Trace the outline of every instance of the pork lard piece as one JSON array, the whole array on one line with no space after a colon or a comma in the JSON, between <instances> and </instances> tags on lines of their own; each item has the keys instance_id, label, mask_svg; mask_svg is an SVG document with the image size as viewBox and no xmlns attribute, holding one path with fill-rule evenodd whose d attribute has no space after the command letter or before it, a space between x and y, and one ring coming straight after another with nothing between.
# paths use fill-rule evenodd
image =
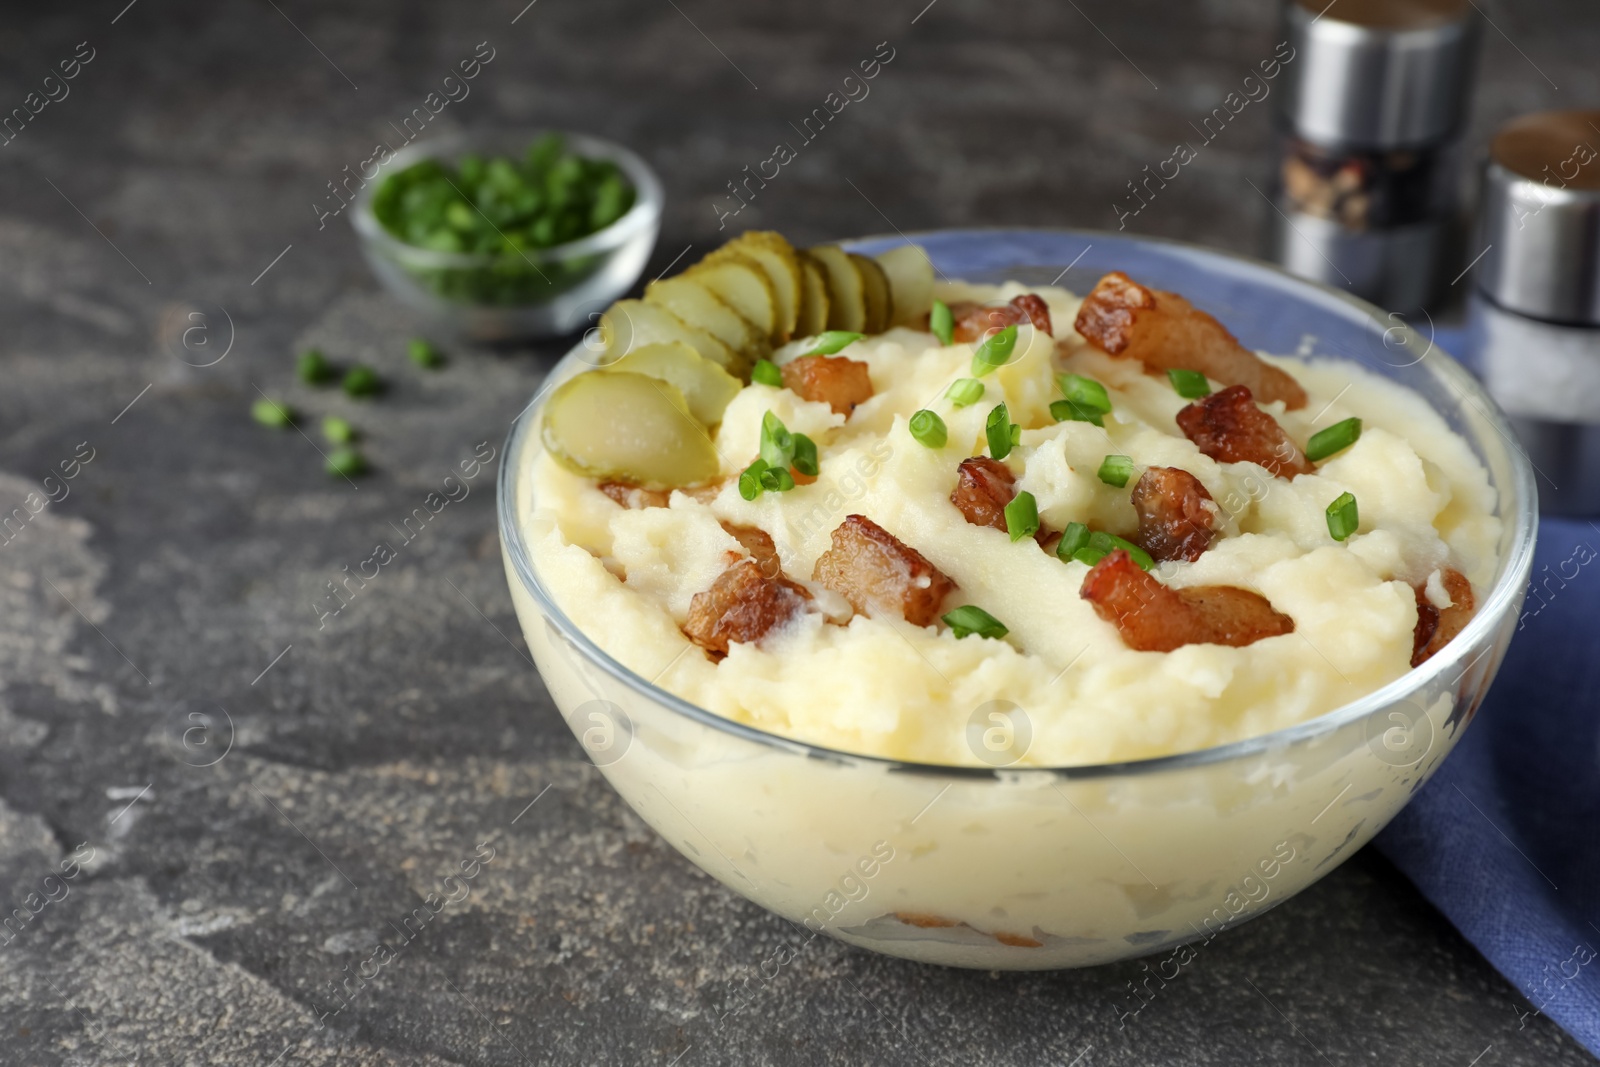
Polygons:
<instances>
[{"instance_id":1,"label":"pork lard piece","mask_svg":"<svg viewBox=\"0 0 1600 1067\"><path fill-rule=\"evenodd\" d=\"M736 562L720 575L708 590L694 595L683 630L690 639L719 659L727 653L731 643L755 643L805 610L812 596L805 588L780 575L772 578L764 576L757 560L747 558Z\"/></svg>"},{"instance_id":2,"label":"pork lard piece","mask_svg":"<svg viewBox=\"0 0 1600 1067\"><path fill-rule=\"evenodd\" d=\"M783 385L807 401L827 402L835 413L848 416L855 407L874 396L867 364L846 358L814 355L797 358L784 365L782 371Z\"/></svg>"},{"instance_id":3,"label":"pork lard piece","mask_svg":"<svg viewBox=\"0 0 1600 1067\"><path fill-rule=\"evenodd\" d=\"M988 457L973 457L963 461L958 467L958 483L951 495L951 501L962 513L969 523L980 526L987 526L1003 531L1008 530L1003 510L1016 495L1014 474L1000 462Z\"/></svg>"},{"instance_id":4,"label":"pork lard piece","mask_svg":"<svg viewBox=\"0 0 1600 1067\"><path fill-rule=\"evenodd\" d=\"M770 579L781 576L781 562L772 537L760 528L721 522L723 530L738 541L741 546L758 565L763 576Z\"/></svg>"},{"instance_id":5,"label":"pork lard piece","mask_svg":"<svg viewBox=\"0 0 1600 1067\"><path fill-rule=\"evenodd\" d=\"M991 306L968 303L960 303L951 308L953 320L953 340L957 342L980 342L990 330L1001 329L1009 325L1031 324L1034 328L1048 335L1054 335L1048 307L1043 299L1035 294L1029 293L1015 297L1005 305Z\"/></svg>"},{"instance_id":6,"label":"pork lard piece","mask_svg":"<svg viewBox=\"0 0 1600 1067\"><path fill-rule=\"evenodd\" d=\"M936 623L945 597L957 586L924 557L863 515L850 515L831 533L831 548L818 558L812 578L816 582L844 597L859 612L871 615L892 611L918 627Z\"/></svg>"},{"instance_id":7,"label":"pork lard piece","mask_svg":"<svg viewBox=\"0 0 1600 1067\"><path fill-rule=\"evenodd\" d=\"M1178 589L1169 588L1138 566L1127 552L1118 548L1092 567L1081 586L1080 596L1091 603L1100 617L1116 626L1126 645L1133 650L1169 652L1188 644L1214 644L1242 647L1268 637L1291 633L1295 629L1292 619L1274 610L1264 596L1232 586L1201 586Z\"/></svg>"},{"instance_id":8,"label":"pork lard piece","mask_svg":"<svg viewBox=\"0 0 1600 1067\"><path fill-rule=\"evenodd\" d=\"M1414 632L1414 647L1411 663L1412 668L1419 666L1442 648L1462 630L1473 615L1475 608L1475 598L1469 581L1463 574L1451 568L1444 568L1441 573L1442 584L1451 601L1450 606L1442 609L1435 607L1428 597L1425 585L1415 587L1418 619Z\"/></svg>"},{"instance_id":9,"label":"pork lard piece","mask_svg":"<svg viewBox=\"0 0 1600 1067\"><path fill-rule=\"evenodd\" d=\"M1225 385L1243 385L1264 402L1283 401L1290 410L1304 407L1308 397L1295 379L1242 346L1215 318L1199 310L1178 294L1146 288L1119 271L1105 275L1082 303L1074 326L1091 345L1111 355L1141 360L1149 370L1163 372L1173 369L1195 370Z\"/></svg>"},{"instance_id":10,"label":"pork lard piece","mask_svg":"<svg viewBox=\"0 0 1600 1067\"><path fill-rule=\"evenodd\" d=\"M1315 471L1314 466L1272 416L1258 407L1248 387L1237 385L1214 393L1183 408L1176 416L1177 425L1202 453L1220 462L1255 462L1275 476L1290 478Z\"/></svg>"},{"instance_id":11,"label":"pork lard piece","mask_svg":"<svg viewBox=\"0 0 1600 1067\"><path fill-rule=\"evenodd\" d=\"M1179 468L1149 467L1132 490L1131 500L1140 521L1135 541L1157 561L1195 561L1209 548L1215 537L1220 512L1211 495L1194 475Z\"/></svg>"}]
</instances>

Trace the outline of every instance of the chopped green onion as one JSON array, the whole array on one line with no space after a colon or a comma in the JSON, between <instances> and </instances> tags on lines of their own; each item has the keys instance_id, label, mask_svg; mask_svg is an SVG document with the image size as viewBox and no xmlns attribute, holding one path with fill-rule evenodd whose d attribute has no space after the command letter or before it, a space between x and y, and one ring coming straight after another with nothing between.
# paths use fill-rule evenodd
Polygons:
<instances>
[{"instance_id":1,"label":"chopped green onion","mask_svg":"<svg viewBox=\"0 0 1600 1067\"><path fill-rule=\"evenodd\" d=\"M1187 399L1197 399L1210 395L1211 391L1209 381L1205 375L1192 370L1174 368L1167 371L1167 375L1174 389L1180 397Z\"/></svg>"},{"instance_id":2,"label":"chopped green onion","mask_svg":"<svg viewBox=\"0 0 1600 1067\"><path fill-rule=\"evenodd\" d=\"M1038 532L1040 524L1035 497L1030 492L1021 491L1004 507L1004 515L1009 536L1013 543Z\"/></svg>"},{"instance_id":3,"label":"chopped green onion","mask_svg":"<svg viewBox=\"0 0 1600 1067\"><path fill-rule=\"evenodd\" d=\"M930 331L939 339L942 345L947 346L952 345L954 324L952 314L949 307L942 301L936 299L933 303L929 318Z\"/></svg>"},{"instance_id":4,"label":"chopped green onion","mask_svg":"<svg viewBox=\"0 0 1600 1067\"><path fill-rule=\"evenodd\" d=\"M347 420L337 416L326 416L322 422L322 431L325 439L334 444L349 444L356 438L355 430Z\"/></svg>"},{"instance_id":5,"label":"chopped green onion","mask_svg":"<svg viewBox=\"0 0 1600 1067\"><path fill-rule=\"evenodd\" d=\"M414 337L408 343L408 350L409 358L420 367L427 369L434 369L443 365L445 359L430 342L420 337Z\"/></svg>"},{"instance_id":6,"label":"chopped green onion","mask_svg":"<svg viewBox=\"0 0 1600 1067\"><path fill-rule=\"evenodd\" d=\"M350 446L342 446L335 449L327 456L325 468L329 474L348 478L363 473L367 468L366 461L360 452Z\"/></svg>"},{"instance_id":7,"label":"chopped green onion","mask_svg":"<svg viewBox=\"0 0 1600 1067\"><path fill-rule=\"evenodd\" d=\"M1103 425L1103 416L1112 410L1112 404L1104 385L1090 378L1076 374L1058 375L1058 382L1071 412L1067 417L1077 421L1091 422L1096 425ZM1056 415L1056 406L1052 403L1052 415Z\"/></svg>"},{"instance_id":8,"label":"chopped green onion","mask_svg":"<svg viewBox=\"0 0 1600 1067\"><path fill-rule=\"evenodd\" d=\"M1006 404L1002 402L993 409L987 418L985 433L991 456L997 460L1004 459L1020 441L1021 428L1011 422Z\"/></svg>"},{"instance_id":9,"label":"chopped green onion","mask_svg":"<svg viewBox=\"0 0 1600 1067\"><path fill-rule=\"evenodd\" d=\"M909 421L909 430L914 439L927 447L936 449L944 446L948 438L947 426L938 414L926 409L922 409L913 414Z\"/></svg>"},{"instance_id":10,"label":"chopped green onion","mask_svg":"<svg viewBox=\"0 0 1600 1067\"><path fill-rule=\"evenodd\" d=\"M739 475L738 486L741 497L748 501L753 501L760 497L764 489L762 482L762 475L768 470L766 462L758 458Z\"/></svg>"},{"instance_id":11,"label":"chopped green onion","mask_svg":"<svg viewBox=\"0 0 1600 1067\"><path fill-rule=\"evenodd\" d=\"M352 397L364 397L376 394L381 389L381 382L375 371L364 365L358 364L353 366L346 372L342 383L344 391Z\"/></svg>"},{"instance_id":12,"label":"chopped green onion","mask_svg":"<svg viewBox=\"0 0 1600 1067\"><path fill-rule=\"evenodd\" d=\"M958 380L950 386L945 395L955 407L959 408L969 406L983 397L986 388L983 383L974 378L964 378Z\"/></svg>"},{"instance_id":13,"label":"chopped green onion","mask_svg":"<svg viewBox=\"0 0 1600 1067\"><path fill-rule=\"evenodd\" d=\"M1051 415L1057 422L1070 421L1081 421L1104 427L1103 417L1100 413L1084 409L1070 400L1058 400L1052 402L1049 407Z\"/></svg>"},{"instance_id":14,"label":"chopped green onion","mask_svg":"<svg viewBox=\"0 0 1600 1067\"><path fill-rule=\"evenodd\" d=\"M991 615L974 605L965 605L941 617L958 639L974 634L984 638L997 639L1002 638L1009 632L1007 628Z\"/></svg>"},{"instance_id":15,"label":"chopped green onion","mask_svg":"<svg viewBox=\"0 0 1600 1067\"><path fill-rule=\"evenodd\" d=\"M793 437L794 447L793 468L808 477L816 477L819 472L819 463L816 444L807 435L796 433Z\"/></svg>"},{"instance_id":16,"label":"chopped green onion","mask_svg":"<svg viewBox=\"0 0 1600 1067\"><path fill-rule=\"evenodd\" d=\"M1352 417L1335 424L1313 435L1308 442L1305 452L1308 459L1314 462L1327 458L1353 445L1360 437L1362 425L1360 418Z\"/></svg>"},{"instance_id":17,"label":"chopped green onion","mask_svg":"<svg viewBox=\"0 0 1600 1067\"><path fill-rule=\"evenodd\" d=\"M772 467L762 472L760 476L761 485L764 489L776 492L784 492L794 489L795 483L789 469L780 467Z\"/></svg>"},{"instance_id":18,"label":"chopped green onion","mask_svg":"<svg viewBox=\"0 0 1600 1067\"><path fill-rule=\"evenodd\" d=\"M760 458L771 468L787 469L793 461L795 450L794 438L781 421L773 412L769 411L763 416L760 438Z\"/></svg>"},{"instance_id":19,"label":"chopped green onion","mask_svg":"<svg viewBox=\"0 0 1600 1067\"><path fill-rule=\"evenodd\" d=\"M977 347L972 358L971 369L973 376L981 378L1007 363L1014 349L1017 337L1017 328L1015 324L1007 326L991 335Z\"/></svg>"},{"instance_id":20,"label":"chopped green onion","mask_svg":"<svg viewBox=\"0 0 1600 1067\"><path fill-rule=\"evenodd\" d=\"M1091 534L1089 529L1085 524L1078 522L1070 522L1066 528L1056 549L1057 556L1064 562L1071 560L1082 550L1087 547Z\"/></svg>"},{"instance_id":21,"label":"chopped green onion","mask_svg":"<svg viewBox=\"0 0 1600 1067\"><path fill-rule=\"evenodd\" d=\"M252 418L259 423L276 428L286 428L294 425L294 416L288 407L275 400L263 398L253 403L251 409Z\"/></svg>"},{"instance_id":22,"label":"chopped green onion","mask_svg":"<svg viewBox=\"0 0 1600 1067\"><path fill-rule=\"evenodd\" d=\"M1359 515L1357 501L1352 493L1346 491L1333 501L1326 509L1328 530L1333 539L1341 542L1357 531L1359 524Z\"/></svg>"},{"instance_id":23,"label":"chopped green onion","mask_svg":"<svg viewBox=\"0 0 1600 1067\"><path fill-rule=\"evenodd\" d=\"M780 388L783 386L782 372L777 365L766 359L760 359L754 365L751 372L752 382Z\"/></svg>"},{"instance_id":24,"label":"chopped green onion","mask_svg":"<svg viewBox=\"0 0 1600 1067\"><path fill-rule=\"evenodd\" d=\"M1133 459L1124 455L1106 455L1098 471L1098 477L1104 483L1117 487L1125 487L1131 477L1134 467Z\"/></svg>"},{"instance_id":25,"label":"chopped green onion","mask_svg":"<svg viewBox=\"0 0 1600 1067\"><path fill-rule=\"evenodd\" d=\"M1127 551L1134 562L1142 569L1148 571L1154 569L1155 561L1144 549L1123 538L1100 531L1093 531L1081 547L1072 554L1072 558L1089 566L1093 566L1117 549Z\"/></svg>"},{"instance_id":26,"label":"chopped green onion","mask_svg":"<svg viewBox=\"0 0 1600 1067\"><path fill-rule=\"evenodd\" d=\"M833 355L849 345L862 339L865 335L859 332L832 330L823 333L817 337L815 344L805 355Z\"/></svg>"},{"instance_id":27,"label":"chopped green onion","mask_svg":"<svg viewBox=\"0 0 1600 1067\"><path fill-rule=\"evenodd\" d=\"M319 349L311 348L301 353L297 359L297 375L306 384L322 384L332 379L335 375L334 368Z\"/></svg>"}]
</instances>

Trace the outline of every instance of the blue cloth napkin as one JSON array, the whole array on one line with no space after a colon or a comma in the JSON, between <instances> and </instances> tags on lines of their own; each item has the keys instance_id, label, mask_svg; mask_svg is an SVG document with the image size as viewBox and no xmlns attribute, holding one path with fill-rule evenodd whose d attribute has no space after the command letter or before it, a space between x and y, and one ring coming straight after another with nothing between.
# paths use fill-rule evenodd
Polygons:
<instances>
[{"instance_id":1,"label":"blue cloth napkin","mask_svg":"<svg viewBox=\"0 0 1600 1067\"><path fill-rule=\"evenodd\" d=\"M1540 1012L1559 1024L1591 1052L1600 1055L1600 609L1600 524L1544 517L1528 599L1502 670L1463 740L1426 786L1377 839L1376 845L1530 1002L1508 1010L1506 1022L1514 1033Z\"/></svg>"}]
</instances>

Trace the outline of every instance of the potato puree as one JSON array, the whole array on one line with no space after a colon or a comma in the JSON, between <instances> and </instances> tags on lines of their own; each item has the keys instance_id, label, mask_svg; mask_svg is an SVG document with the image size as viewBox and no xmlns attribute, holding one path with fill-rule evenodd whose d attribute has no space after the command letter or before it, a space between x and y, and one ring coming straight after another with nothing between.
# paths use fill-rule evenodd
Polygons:
<instances>
[{"instance_id":1,"label":"potato puree","mask_svg":"<svg viewBox=\"0 0 1600 1067\"><path fill-rule=\"evenodd\" d=\"M1439 570L1449 563L1482 591L1492 581L1500 528L1487 475L1469 448L1419 396L1347 362L1270 358L1302 384L1311 399L1300 411L1265 405L1296 443L1346 417L1359 416L1365 429L1356 444L1290 481L1251 463L1218 464L1181 434L1173 418L1188 402L1136 360L1113 358L1087 346L1071 328L1081 300L1063 289L940 285L941 300L999 302L1028 291L1046 298L1057 337L1021 325L1012 362L984 378L985 396L963 409L943 396L952 382L970 376L973 347L902 327L856 342L838 354L869 365L874 395L846 417L784 389L752 383L731 402L714 437L727 481L708 503L676 491L667 507L625 509L539 449L521 476L531 480L533 512L523 517L534 566L563 612L609 654L646 679L721 716L797 740L862 754L928 763L982 765L968 725L996 700L1016 705L1032 734L1015 765L1056 766L1122 761L1210 747L1291 726L1361 697L1410 670L1419 585L1443 608ZM1294 632L1237 647L1195 643L1167 653L1133 651L1078 593L1088 568L966 520L949 499L961 459L985 453L984 418L1002 399L1024 432L1005 463L1037 501L1043 527L1057 532L1073 521L1127 537L1137 525L1128 490L1103 483L1096 474L1108 453L1133 457L1136 473L1150 464L1182 468L1202 481L1222 512L1221 537L1197 561L1162 563L1157 573L1168 586L1231 585L1259 593L1294 622ZM771 534L787 577L806 584L834 529L850 514L865 515L923 555L959 586L944 608L975 603L1010 628L1000 641L855 613L836 595L813 584L817 607L755 645L737 644L716 664L680 630L694 595L707 589L742 549L721 523L757 526ZM818 444L821 477L813 484L742 500L734 479L758 453L761 418L768 410ZM1084 374L1106 385L1114 406L1103 427L1050 417L1062 371ZM1341 544L1330 536L1324 509L1347 490L1359 500L1360 530ZM948 443L935 450L912 438L907 419L921 407L937 412L948 426ZM809 350L804 339L776 352L780 364Z\"/></svg>"}]
</instances>

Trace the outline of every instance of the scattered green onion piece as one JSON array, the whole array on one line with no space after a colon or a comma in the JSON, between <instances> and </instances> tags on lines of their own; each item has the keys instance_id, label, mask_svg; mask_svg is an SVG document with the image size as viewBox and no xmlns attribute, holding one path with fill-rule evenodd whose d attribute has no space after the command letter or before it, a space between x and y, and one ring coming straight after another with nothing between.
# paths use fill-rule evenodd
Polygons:
<instances>
[{"instance_id":1,"label":"scattered green onion piece","mask_svg":"<svg viewBox=\"0 0 1600 1067\"><path fill-rule=\"evenodd\" d=\"M260 424L276 428L286 428L294 425L294 415L288 407L275 400L263 398L253 403L251 409L252 418Z\"/></svg>"},{"instance_id":2,"label":"scattered green onion piece","mask_svg":"<svg viewBox=\"0 0 1600 1067\"><path fill-rule=\"evenodd\" d=\"M806 435L797 433L793 434L794 450L792 465L794 469L809 477L816 477L819 472L819 462L816 444Z\"/></svg>"},{"instance_id":3,"label":"scattered green onion piece","mask_svg":"<svg viewBox=\"0 0 1600 1067\"><path fill-rule=\"evenodd\" d=\"M1154 569L1155 561L1144 549L1121 537L1095 530L1089 537L1088 546L1076 557L1091 566L1117 549L1127 551L1135 563L1144 570L1149 571Z\"/></svg>"},{"instance_id":4,"label":"scattered green onion piece","mask_svg":"<svg viewBox=\"0 0 1600 1067\"><path fill-rule=\"evenodd\" d=\"M1134 465L1133 461L1130 457L1123 455L1106 455L1098 471L1098 478L1106 484L1121 488L1126 486L1133 473Z\"/></svg>"},{"instance_id":5,"label":"scattered green onion piece","mask_svg":"<svg viewBox=\"0 0 1600 1067\"><path fill-rule=\"evenodd\" d=\"M350 444L355 438L356 434L354 429L348 421L338 416L326 416L322 422L322 432L326 440L334 444Z\"/></svg>"},{"instance_id":6,"label":"scattered green onion piece","mask_svg":"<svg viewBox=\"0 0 1600 1067\"><path fill-rule=\"evenodd\" d=\"M1002 402L993 409L987 418L985 431L987 442L992 458L999 460L1004 459L1019 442L1020 429L1011 422L1006 404Z\"/></svg>"},{"instance_id":7,"label":"scattered green onion piece","mask_svg":"<svg viewBox=\"0 0 1600 1067\"><path fill-rule=\"evenodd\" d=\"M1341 542L1357 531L1359 524L1359 515L1357 501L1352 493L1346 491L1333 501L1326 509L1328 530L1333 539Z\"/></svg>"},{"instance_id":8,"label":"scattered green onion piece","mask_svg":"<svg viewBox=\"0 0 1600 1067\"><path fill-rule=\"evenodd\" d=\"M859 332L834 330L825 332L818 336L814 346L804 355L834 355L850 344L862 339L865 335Z\"/></svg>"},{"instance_id":9,"label":"scattered green onion piece","mask_svg":"<svg viewBox=\"0 0 1600 1067\"><path fill-rule=\"evenodd\" d=\"M1313 435L1308 442L1305 452L1308 459L1314 462L1327 458L1353 445L1360 438L1362 426L1360 418L1352 417L1336 423Z\"/></svg>"},{"instance_id":10,"label":"scattered green onion piece","mask_svg":"<svg viewBox=\"0 0 1600 1067\"><path fill-rule=\"evenodd\" d=\"M942 345L947 346L952 345L954 325L953 316L949 307L942 300L934 299L929 316L929 329L940 341Z\"/></svg>"},{"instance_id":11,"label":"scattered green onion piece","mask_svg":"<svg viewBox=\"0 0 1600 1067\"><path fill-rule=\"evenodd\" d=\"M351 477L364 473L368 467L362 454L352 447L342 446L335 449L327 456L325 468L330 475Z\"/></svg>"},{"instance_id":12,"label":"scattered green onion piece","mask_svg":"<svg viewBox=\"0 0 1600 1067\"><path fill-rule=\"evenodd\" d=\"M766 359L760 359L754 365L751 372L752 382L779 388L783 386L782 372L777 365Z\"/></svg>"},{"instance_id":13,"label":"scattered green onion piece","mask_svg":"<svg viewBox=\"0 0 1600 1067\"><path fill-rule=\"evenodd\" d=\"M944 447L948 439L947 426L938 414L926 409L921 409L914 413L909 420L909 429L913 438L927 447L935 449Z\"/></svg>"},{"instance_id":14,"label":"scattered green onion piece","mask_svg":"<svg viewBox=\"0 0 1600 1067\"><path fill-rule=\"evenodd\" d=\"M1104 385L1088 377L1076 374L1066 374L1058 376L1058 383L1068 402L1081 411L1101 416L1111 412L1112 404ZM1079 421L1098 421L1081 417Z\"/></svg>"},{"instance_id":15,"label":"scattered green onion piece","mask_svg":"<svg viewBox=\"0 0 1600 1067\"><path fill-rule=\"evenodd\" d=\"M1069 400L1058 400L1052 402L1049 407L1051 415L1057 422L1070 421L1081 421L1104 427L1103 417L1100 413L1084 409Z\"/></svg>"},{"instance_id":16,"label":"scattered green onion piece","mask_svg":"<svg viewBox=\"0 0 1600 1067\"><path fill-rule=\"evenodd\" d=\"M753 501L760 497L764 489L762 482L762 476L767 470L767 464L762 459L757 459L739 475L738 486L741 497L748 501Z\"/></svg>"},{"instance_id":17,"label":"scattered green onion piece","mask_svg":"<svg viewBox=\"0 0 1600 1067\"><path fill-rule=\"evenodd\" d=\"M964 378L958 380L950 386L945 395L955 407L960 408L969 406L983 397L986 388L983 383L974 378Z\"/></svg>"},{"instance_id":18,"label":"scattered green onion piece","mask_svg":"<svg viewBox=\"0 0 1600 1067\"><path fill-rule=\"evenodd\" d=\"M941 617L958 639L974 634L984 638L1001 639L1009 632L1007 628L990 614L974 605L965 605Z\"/></svg>"},{"instance_id":19,"label":"scattered green onion piece","mask_svg":"<svg viewBox=\"0 0 1600 1067\"><path fill-rule=\"evenodd\" d=\"M408 343L408 354L410 359L420 367L427 369L434 369L443 365L444 359L441 353L426 339L419 337L414 337Z\"/></svg>"},{"instance_id":20,"label":"scattered green onion piece","mask_svg":"<svg viewBox=\"0 0 1600 1067\"><path fill-rule=\"evenodd\" d=\"M1057 556L1064 562L1070 561L1088 545L1091 534L1089 528L1085 524L1078 522L1070 522L1066 528L1056 549Z\"/></svg>"},{"instance_id":21,"label":"scattered green onion piece","mask_svg":"<svg viewBox=\"0 0 1600 1067\"><path fill-rule=\"evenodd\" d=\"M1017 328L1015 324L1007 326L991 335L977 347L972 358L971 369L973 376L981 378L1007 363L1014 349L1017 337Z\"/></svg>"},{"instance_id":22,"label":"scattered green onion piece","mask_svg":"<svg viewBox=\"0 0 1600 1067\"><path fill-rule=\"evenodd\" d=\"M795 488L795 483L789 469L782 467L770 467L760 475L761 486L767 490L777 492L786 492Z\"/></svg>"},{"instance_id":23,"label":"scattered green onion piece","mask_svg":"<svg viewBox=\"0 0 1600 1067\"><path fill-rule=\"evenodd\" d=\"M381 386L380 380L375 371L365 365L357 364L349 369L344 376L342 385L345 392L352 397L364 397L376 394Z\"/></svg>"},{"instance_id":24,"label":"scattered green onion piece","mask_svg":"<svg viewBox=\"0 0 1600 1067\"><path fill-rule=\"evenodd\" d=\"M319 349L311 348L301 353L297 359L297 375L306 384L322 384L332 379L335 375L334 368Z\"/></svg>"},{"instance_id":25,"label":"scattered green onion piece","mask_svg":"<svg viewBox=\"0 0 1600 1067\"><path fill-rule=\"evenodd\" d=\"M760 457L769 467L786 470L792 463L795 452L795 443L793 435L788 431L780 419L773 412L769 411L763 417L760 439Z\"/></svg>"},{"instance_id":26,"label":"scattered green onion piece","mask_svg":"<svg viewBox=\"0 0 1600 1067\"><path fill-rule=\"evenodd\" d=\"M1175 368L1167 370L1167 375L1174 389L1180 397L1187 399L1197 399L1210 395L1211 391L1209 381L1205 375L1197 371Z\"/></svg>"},{"instance_id":27,"label":"scattered green onion piece","mask_svg":"<svg viewBox=\"0 0 1600 1067\"><path fill-rule=\"evenodd\" d=\"M1004 515L1009 536L1013 543L1038 532L1040 524L1035 497L1030 492L1021 491L1004 507Z\"/></svg>"}]
</instances>

